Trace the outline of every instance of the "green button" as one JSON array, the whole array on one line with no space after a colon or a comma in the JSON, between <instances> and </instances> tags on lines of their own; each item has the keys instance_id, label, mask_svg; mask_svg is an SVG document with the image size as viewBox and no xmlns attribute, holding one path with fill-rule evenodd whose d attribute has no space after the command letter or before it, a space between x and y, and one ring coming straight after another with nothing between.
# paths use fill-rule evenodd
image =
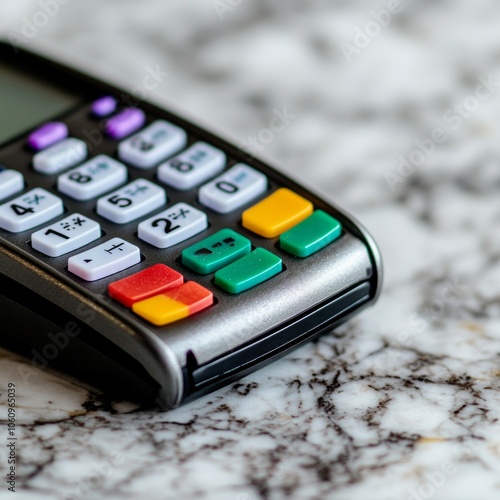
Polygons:
<instances>
[{"instance_id":1,"label":"green button","mask_svg":"<svg viewBox=\"0 0 500 500\"><path fill-rule=\"evenodd\" d=\"M342 230L342 226L340 222L321 210L316 210L312 215L280 236L280 245L282 249L298 257L307 257L322 249L340 237Z\"/></svg>"},{"instance_id":2,"label":"green button","mask_svg":"<svg viewBox=\"0 0 500 500\"><path fill-rule=\"evenodd\" d=\"M222 229L213 235L183 250L182 255L182 263L199 274L210 274L242 257L251 251L251 241L230 229Z\"/></svg>"},{"instance_id":3,"label":"green button","mask_svg":"<svg viewBox=\"0 0 500 500\"><path fill-rule=\"evenodd\" d=\"M282 260L272 253L262 248L258 248L249 254L215 273L215 284L227 291L234 294L240 293L254 287L280 273L282 269Z\"/></svg>"}]
</instances>

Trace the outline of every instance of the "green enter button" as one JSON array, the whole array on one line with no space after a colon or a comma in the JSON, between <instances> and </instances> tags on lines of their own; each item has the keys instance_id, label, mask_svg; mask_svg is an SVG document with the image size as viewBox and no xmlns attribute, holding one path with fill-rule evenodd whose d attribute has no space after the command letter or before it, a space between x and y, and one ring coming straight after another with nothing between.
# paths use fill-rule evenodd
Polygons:
<instances>
[{"instance_id":1,"label":"green enter button","mask_svg":"<svg viewBox=\"0 0 500 500\"><path fill-rule=\"evenodd\" d=\"M280 273L282 269L282 260L272 253L262 248L258 248L249 254L215 273L215 284L230 293L234 294L238 294L254 287Z\"/></svg>"}]
</instances>

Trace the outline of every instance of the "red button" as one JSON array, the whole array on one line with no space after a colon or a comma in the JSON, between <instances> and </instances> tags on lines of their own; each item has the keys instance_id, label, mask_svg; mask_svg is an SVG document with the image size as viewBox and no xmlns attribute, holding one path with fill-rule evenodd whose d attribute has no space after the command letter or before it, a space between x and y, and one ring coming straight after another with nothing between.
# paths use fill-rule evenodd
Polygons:
<instances>
[{"instance_id":1,"label":"red button","mask_svg":"<svg viewBox=\"0 0 500 500\"><path fill-rule=\"evenodd\" d=\"M157 264L128 277L110 284L108 290L111 297L127 307L131 308L134 303L162 293L174 288L178 287L183 284L184 280L183 276L178 272L163 264Z\"/></svg>"}]
</instances>

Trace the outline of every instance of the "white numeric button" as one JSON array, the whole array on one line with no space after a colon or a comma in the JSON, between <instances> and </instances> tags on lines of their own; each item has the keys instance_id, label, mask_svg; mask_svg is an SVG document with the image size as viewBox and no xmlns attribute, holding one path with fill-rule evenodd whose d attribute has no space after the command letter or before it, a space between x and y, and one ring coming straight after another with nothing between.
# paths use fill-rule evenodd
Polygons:
<instances>
[{"instance_id":1,"label":"white numeric button","mask_svg":"<svg viewBox=\"0 0 500 500\"><path fill-rule=\"evenodd\" d=\"M145 169L151 168L175 153L184 148L187 142L187 135L184 130L172 124L159 119L138 133L120 143L118 149L118 154L120 159L129 163L138 168Z\"/></svg>"},{"instance_id":2,"label":"white numeric button","mask_svg":"<svg viewBox=\"0 0 500 500\"><path fill-rule=\"evenodd\" d=\"M97 213L117 224L124 224L141 217L165 205L167 201L167 197L164 190L155 184L145 179L137 179L124 187L99 199L97 205Z\"/></svg>"},{"instance_id":3,"label":"white numeric button","mask_svg":"<svg viewBox=\"0 0 500 500\"><path fill-rule=\"evenodd\" d=\"M0 167L0 200L4 199L20 191L24 188L24 180L23 176L20 172L13 170L7 169L5 170Z\"/></svg>"},{"instance_id":4,"label":"white numeric button","mask_svg":"<svg viewBox=\"0 0 500 500\"><path fill-rule=\"evenodd\" d=\"M182 190L188 190L206 181L221 172L224 168L226 161L226 156L222 151L206 143L199 142L192 145L190 148L161 165L158 170L158 177L160 181L177 189Z\"/></svg>"},{"instance_id":5,"label":"white numeric button","mask_svg":"<svg viewBox=\"0 0 500 500\"><path fill-rule=\"evenodd\" d=\"M84 141L74 138L68 138L34 155L33 160L33 166L34 170L40 173L49 175L58 173L85 160L87 156L87 147Z\"/></svg>"},{"instance_id":6,"label":"white numeric button","mask_svg":"<svg viewBox=\"0 0 500 500\"><path fill-rule=\"evenodd\" d=\"M16 233L28 230L46 222L62 214L64 210L62 200L44 189L40 188L36 188L0 206L0 228Z\"/></svg>"},{"instance_id":7,"label":"white numeric button","mask_svg":"<svg viewBox=\"0 0 500 500\"><path fill-rule=\"evenodd\" d=\"M107 242L93 248L77 255L73 256L68 259L68 271L87 281L95 281L106 277L128 268L140 262L141 257L139 248L119 238L113 238Z\"/></svg>"},{"instance_id":8,"label":"white numeric button","mask_svg":"<svg viewBox=\"0 0 500 500\"><path fill-rule=\"evenodd\" d=\"M127 168L121 163L105 155L98 155L82 165L59 176L57 186L59 191L74 199L81 201L85 201L99 196L123 184L127 179Z\"/></svg>"},{"instance_id":9,"label":"white numeric button","mask_svg":"<svg viewBox=\"0 0 500 500\"><path fill-rule=\"evenodd\" d=\"M201 187L199 191L199 199L202 204L219 213L228 213L240 207L245 205L266 191L267 187L267 177L263 174L245 164L240 163L235 165L223 174L207 184Z\"/></svg>"},{"instance_id":10,"label":"white numeric button","mask_svg":"<svg viewBox=\"0 0 500 500\"><path fill-rule=\"evenodd\" d=\"M144 241L158 248L167 248L182 242L208 228L208 222L206 214L188 204L180 202L176 204L164 211L140 223L138 227L138 237Z\"/></svg>"},{"instance_id":11,"label":"white numeric button","mask_svg":"<svg viewBox=\"0 0 500 500\"><path fill-rule=\"evenodd\" d=\"M61 220L32 234L31 239L32 247L36 250L50 257L57 257L73 251L86 245L101 237L101 229L98 223L78 213L75 213Z\"/></svg>"}]
</instances>

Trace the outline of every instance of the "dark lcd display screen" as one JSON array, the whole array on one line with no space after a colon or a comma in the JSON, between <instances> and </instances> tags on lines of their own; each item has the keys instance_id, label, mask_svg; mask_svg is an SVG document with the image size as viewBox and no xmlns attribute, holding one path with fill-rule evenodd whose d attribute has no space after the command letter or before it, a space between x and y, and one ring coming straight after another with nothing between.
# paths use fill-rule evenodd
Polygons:
<instances>
[{"instance_id":1,"label":"dark lcd display screen","mask_svg":"<svg viewBox=\"0 0 500 500\"><path fill-rule=\"evenodd\" d=\"M0 144L32 128L38 124L51 119L69 109L80 101L80 97L30 75L28 71L23 71L0 62Z\"/></svg>"}]
</instances>

